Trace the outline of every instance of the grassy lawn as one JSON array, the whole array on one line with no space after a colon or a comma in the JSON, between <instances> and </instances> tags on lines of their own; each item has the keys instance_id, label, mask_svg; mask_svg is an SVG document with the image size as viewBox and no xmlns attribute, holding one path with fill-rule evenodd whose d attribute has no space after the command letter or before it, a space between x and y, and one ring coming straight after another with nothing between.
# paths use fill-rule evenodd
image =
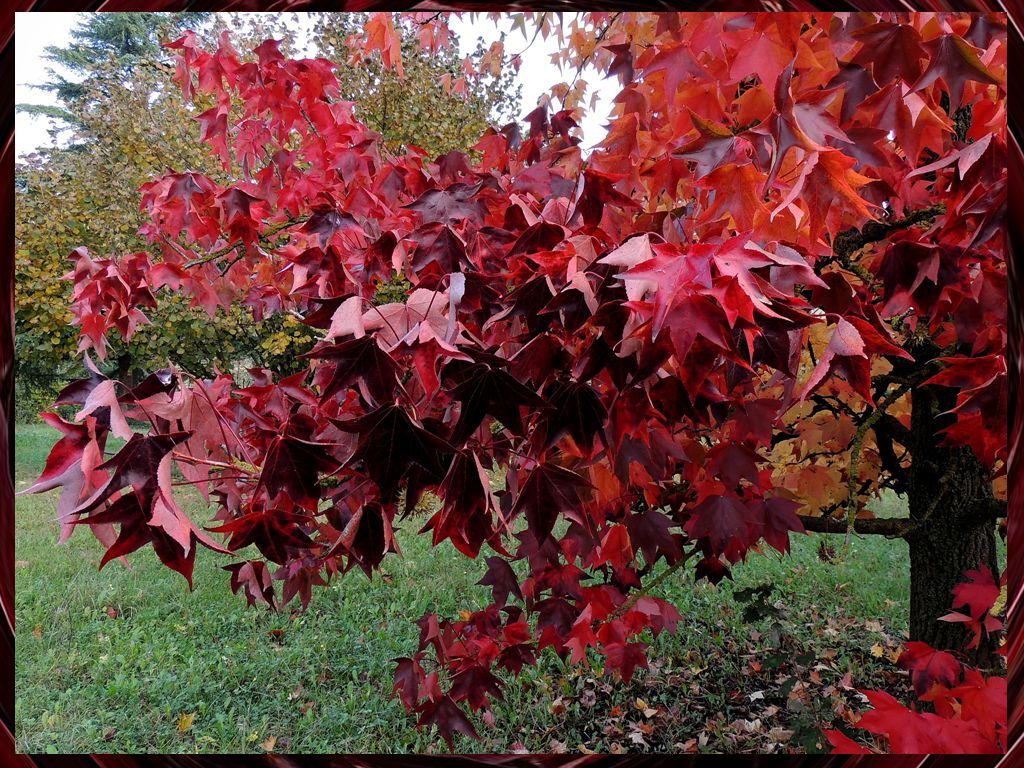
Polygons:
<instances>
[{"instance_id":1,"label":"grassy lawn","mask_svg":"<svg viewBox=\"0 0 1024 768\"><path fill-rule=\"evenodd\" d=\"M115 562L97 572L102 547L84 530L56 548L55 494L18 498L16 513L16 740L21 752L400 752L441 750L432 732L418 732L398 702L390 699L392 658L413 652L419 631L412 621L428 609L449 615L487 603L487 590L476 585L484 563L467 560L447 544L432 550L427 536L416 536L417 521L406 521L398 538L404 557L387 559L384 574L371 580L356 572L316 593L307 613L268 614L230 593L225 556L200 549L195 570L195 592L146 549L130 556L130 570ZM479 723L483 741L457 741L457 751L648 750L816 749L819 730L847 694L837 683L848 670L858 688L873 676L892 675L892 664L870 648L894 650L905 633L909 584L905 543L877 537L856 538L844 559L822 563L817 550L824 539L839 548L841 537L795 536L793 556L756 555L734 570L735 581L713 587L681 574L664 591L685 616L676 636L658 638L648 654L656 662L627 685L586 668L568 669L551 653L507 690L492 729ZM16 437L16 489L25 488L38 472L55 437L45 425L20 425ZM741 616L748 605L733 598L735 591L771 582L773 589L752 624ZM884 513L899 514L899 500L894 497ZM199 521L206 519L197 502L191 510Z\"/></svg>"}]
</instances>

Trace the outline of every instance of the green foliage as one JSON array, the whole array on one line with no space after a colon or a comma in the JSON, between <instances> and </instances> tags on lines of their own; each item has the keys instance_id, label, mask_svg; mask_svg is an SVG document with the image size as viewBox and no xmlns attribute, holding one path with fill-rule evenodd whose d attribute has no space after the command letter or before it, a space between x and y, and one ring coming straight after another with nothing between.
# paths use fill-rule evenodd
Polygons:
<instances>
[{"instance_id":1,"label":"green foliage","mask_svg":"<svg viewBox=\"0 0 1024 768\"><path fill-rule=\"evenodd\" d=\"M66 46L47 46L44 58L53 64L75 75L88 77L113 62L125 75L134 65L159 58L160 42L190 26L200 26L210 14L193 12L173 13L115 12L84 14L80 24L71 31L71 42ZM62 104L77 101L89 96L90 90L87 83L67 78L55 66L48 69L49 81L33 86L54 93ZM77 122L75 112L41 105L18 105L19 110L58 118L72 124Z\"/></svg>"},{"instance_id":2,"label":"green foliage","mask_svg":"<svg viewBox=\"0 0 1024 768\"><path fill-rule=\"evenodd\" d=\"M171 79L173 67L158 42L198 24L202 35L212 38L228 26L244 51L246 38L283 37L286 50L296 43L287 28L234 15L119 13L86 15L68 47L47 49L47 57L54 65L49 82L39 86L57 93L59 106L28 106L27 110L54 117L71 126L70 142L32 157L17 166L16 185L17 374L26 408L18 407L21 418L28 418L69 379L82 371L77 359L77 328L70 324L70 281L60 279L73 267L67 255L81 245L97 254L130 252L148 247L136 231L143 220L138 209L138 186L170 167L193 169L222 181L226 173L199 142L195 116L208 105L186 106ZM340 63L340 78L347 97L364 105L376 118L370 120L393 146L413 143L435 154L472 145L491 117L504 121L518 109L518 92L507 75L481 82L466 98L445 95L437 82L443 74L457 71L461 64L454 52L433 57L420 54L409 36L405 80L382 70L378 60L350 66L343 40L360 20L352 14L322 14L317 22L316 41L324 55ZM255 324L248 310L238 305L211 317L181 297L165 297L129 344L116 341L112 355L122 376L166 364L168 360L195 374L259 366L283 373L295 372L298 358L315 341L309 329L286 315ZM76 76L72 82L55 69L61 66ZM395 285L392 290L407 293L409 288Z\"/></svg>"},{"instance_id":3,"label":"green foliage","mask_svg":"<svg viewBox=\"0 0 1024 768\"><path fill-rule=\"evenodd\" d=\"M408 295L412 289L412 284L405 274L394 273L389 281L381 281L377 283L376 289L373 300L375 305L381 305L391 303L404 303Z\"/></svg>"},{"instance_id":4,"label":"green foliage","mask_svg":"<svg viewBox=\"0 0 1024 768\"><path fill-rule=\"evenodd\" d=\"M364 20L361 14L322 13L318 15L314 28L314 42L323 55L339 64L338 77L342 92L348 100L355 102L357 118L383 135L385 144L395 150L413 145L421 148L432 158L452 150L465 150L475 143L489 123L502 124L518 118L521 89L510 67L496 75L469 82L466 97L445 92L441 79L448 74L454 79L462 75L462 61L455 41L450 48L431 55L420 51L415 30L407 22L397 26L402 38L403 79L393 69L385 67L377 55L362 62L350 63L351 54L345 40L360 29ZM471 59L478 62L485 52L481 41Z\"/></svg>"},{"instance_id":5,"label":"green foliage","mask_svg":"<svg viewBox=\"0 0 1024 768\"><path fill-rule=\"evenodd\" d=\"M73 266L67 255L81 245L97 253L135 251L148 245L139 235L138 187L154 174L173 164L216 173L215 165L197 145L192 114L175 90L167 87L168 73L152 58L147 66L136 66L128 72L112 59L97 65L81 83L84 97L66 102L76 121L72 144L30 158L17 169L15 274L18 288L16 302L18 377L39 384L71 375L76 367L77 329L70 325L70 282L61 279ZM143 329L129 346L117 345L114 357L127 357L127 368L143 368L164 362L172 349L183 367L198 373L233 361L252 347L253 339L243 345L247 333L242 312L223 313L212 319L200 310L190 308L186 301L172 296L151 318L154 324Z\"/></svg>"}]
</instances>

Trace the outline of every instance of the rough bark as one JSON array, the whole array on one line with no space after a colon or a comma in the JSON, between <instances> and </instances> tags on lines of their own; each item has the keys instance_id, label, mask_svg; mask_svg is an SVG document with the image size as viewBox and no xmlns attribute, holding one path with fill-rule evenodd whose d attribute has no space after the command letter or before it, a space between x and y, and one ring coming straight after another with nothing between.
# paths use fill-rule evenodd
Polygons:
<instances>
[{"instance_id":1,"label":"rough bark","mask_svg":"<svg viewBox=\"0 0 1024 768\"><path fill-rule=\"evenodd\" d=\"M912 529L907 535L911 567L910 637L938 648L959 649L966 645L968 634L961 624L937 621L950 610L953 586L963 581L964 572L985 565L998 574L991 484L982 465L968 447L941 447L942 436L937 433L951 422L941 414L953 405L946 400L953 394L943 388L923 387L912 391L912 449L913 458L908 486L909 513ZM988 666L995 643L989 638L977 651L975 659L981 666Z\"/></svg>"}]
</instances>

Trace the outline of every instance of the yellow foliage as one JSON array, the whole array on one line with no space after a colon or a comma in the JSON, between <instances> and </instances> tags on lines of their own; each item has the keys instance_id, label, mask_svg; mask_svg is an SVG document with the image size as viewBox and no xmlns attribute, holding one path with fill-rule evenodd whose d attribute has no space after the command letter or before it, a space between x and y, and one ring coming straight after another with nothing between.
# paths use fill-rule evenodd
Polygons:
<instances>
[{"instance_id":1,"label":"yellow foliage","mask_svg":"<svg viewBox=\"0 0 1024 768\"><path fill-rule=\"evenodd\" d=\"M80 124L66 147L44 151L20 164L16 171L16 312L18 377L53 390L79 371L77 328L70 324L70 281L60 279L73 268L68 254L81 245L98 255L136 251L150 247L137 233L142 221L137 190L143 183L172 169L191 169L226 183L238 169L226 173L200 140L195 116L208 105L186 105L172 77L174 66L154 58L141 60L128 70L113 59L91 72L84 82L83 96L64 106ZM440 75L461 65L455 54L430 57L405 49L405 79L381 70L379 61L370 60L359 66L348 65L344 37L359 20L351 15L323 14L317 24L316 38L322 54L338 62L343 97L359 103L360 117L382 133L390 146L416 144L434 155L472 145L486 126L489 115L516 102L509 83L496 78L464 98L445 96L439 83ZM111 338L120 375L164 365L170 360L196 374L256 365L289 374L314 340L311 330L290 316L274 317L257 324L243 306L219 310L213 320L183 297L165 297L128 345ZM285 28L256 24L242 40L234 30L238 50L251 50L251 44L268 36L283 38L286 50L294 44ZM206 33L212 39L233 20L221 14Z\"/></svg>"}]
</instances>

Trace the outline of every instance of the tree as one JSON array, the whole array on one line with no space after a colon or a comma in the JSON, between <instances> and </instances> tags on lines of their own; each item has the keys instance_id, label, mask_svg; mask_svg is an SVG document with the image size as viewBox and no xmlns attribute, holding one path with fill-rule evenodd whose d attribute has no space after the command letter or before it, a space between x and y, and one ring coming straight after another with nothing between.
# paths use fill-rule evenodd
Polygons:
<instances>
[{"instance_id":1,"label":"tree","mask_svg":"<svg viewBox=\"0 0 1024 768\"><path fill-rule=\"evenodd\" d=\"M397 17L395 31L399 35L402 66L401 76L378 55L362 58L351 42L358 41L367 18L365 14L345 13L319 13L315 19L313 40L320 55L341 65L336 72L341 93L355 104L356 115L366 125L379 133L387 146L395 151L407 146L420 147L432 158L456 150L463 151L473 145L489 124L502 125L515 118L518 114L521 88L516 82L513 68L495 69L490 76L470 80L460 94L443 86L463 76L467 66L477 69L489 60L481 43L467 63L458 53L453 35L447 47L421 51L415 20Z\"/></svg>"},{"instance_id":2,"label":"tree","mask_svg":"<svg viewBox=\"0 0 1024 768\"><path fill-rule=\"evenodd\" d=\"M201 172L226 185L241 169L223 169L196 139L200 128L194 116L205 108L187 104L170 79L175 67L158 41L202 21L201 35L211 46L225 28L255 45L270 34L280 38L286 50L294 46L293 32L278 24L257 24L237 16L202 14L117 13L85 15L69 46L48 48L48 58L75 77L74 81L55 70L43 88L55 92L60 100L57 132L68 135L63 145L30 158L18 168L16 277L17 281L18 377L34 405L37 391L49 399L69 379L82 374L75 353L78 341L69 310L71 284L61 279L73 265L67 255L81 245L98 251L127 252L146 248L137 228L145 221L138 204L138 186L171 166ZM383 105L404 119L402 133L390 132L389 140L413 142L439 153L466 146L486 127L489 114L499 116L517 104L518 91L500 78L485 80L469 98L444 94L438 80L459 62L451 53L443 60L409 51L406 79L400 80L372 63L349 66L341 35L355 33L356 15L324 14L316 41L323 53L338 62L343 95L379 108ZM263 366L280 373L294 373L296 356L308 350L314 338L292 315L278 314L257 325L246 320L252 314L241 305L198 307L191 297L166 297L138 334L111 354L119 363L119 376L164 365L171 359L195 375L209 375L216 368ZM412 110L423 118L406 120ZM436 120L440 111L451 117Z\"/></svg>"},{"instance_id":3,"label":"tree","mask_svg":"<svg viewBox=\"0 0 1024 768\"><path fill-rule=\"evenodd\" d=\"M1005 193L1006 36L999 16L811 13L781 15L585 14L564 32L566 63L615 74L623 85L607 136L587 158L580 151L573 108L533 110L525 122L486 131L469 156L389 150L339 97L330 62L287 59L270 40L244 65L226 39L209 52L190 34L175 42L178 81L188 95L214 100L201 117L204 139L223 162L243 165L251 176L226 186L198 173L170 173L142 189L150 249L117 259L78 252L73 310L86 350L103 357L111 331L130 337L164 286L190 294L213 291L224 302L244 292L257 313L294 312L321 336L301 373L238 387L228 374L205 382L169 368L130 388L95 372L57 399L81 407L74 423L50 419L64 433L34 491L63 487L57 513L66 531L86 523L108 547L104 562L150 544L163 562L190 578L197 545L235 553L230 582L249 602L279 606L355 566L370 574L395 547L394 526L428 489L441 503L422 530L473 558L489 548L482 584L492 587L494 604L456 619L421 617L419 650L398 662L394 692L425 726L436 725L443 738L476 732L468 714L486 710L504 683L547 648L578 664L596 655L627 681L644 664L650 635L675 628L681 616L656 590L683 567L717 583L754 548L788 550L790 533L813 529L904 536L911 546L913 635L941 648L953 633L930 635L921 620L941 592L940 612L963 572L994 560L995 493L1006 463L1005 266L1001 227ZM216 527L205 529L174 504L171 467L217 501ZM389 14L371 14L364 44L396 68L401 41ZM908 520L875 520L863 503L885 486L909 494ZM375 302L380 280L398 269L412 288L400 301ZM444 16L415 16L426 45L443 35ZM96 466L109 432L130 440L111 460ZM125 416L147 420L148 434L131 434ZM548 15L522 15L544 35Z\"/></svg>"},{"instance_id":4,"label":"tree","mask_svg":"<svg viewBox=\"0 0 1024 768\"><path fill-rule=\"evenodd\" d=\"M69 310L71 284L62 278L74 264L67 256L78 246L125 253L146 247L137 230L144 220L138 206L138 187L146 180L175 165L204 171L227 181L216 160L198 144L194 112L171 81L173 67L158 41L196 21L197 14L139 14L86 14L67 48L49 48L49 58L78 77L73 82L54 70L44 87L59 94L61 118L55 129L66 141L27 159L17 168L16 247L18 378L30 400L37 390L51 397L71 377L82 375L81 363L74 361L78 341ZM286 318L277 318L270 326L254 327L241 307L219 307L210 314L192 305L191 297L168 297L140 333L114 351L120 376L165 364L170 358L197 375L244 360L278 368L293 359L291 346L279 338ZM225 22L202 14L209 39L213 41Z\"/></svg>"},{"instance_id":5,"label":"tree","mask_svg":"<svg viewBox=\"0 0 1024 768\"><path fill-rule=\"evenodd\" d=\"M84 103L98 96L89 80L97 71L108 69L112 62L116 65L121 79L126 79L137 66L152 66L153 60L160 54L160 41L201 23L210 14L193 12L171 13L123 12L86 15L71 32L68 46L47 46L45 58L61 69L49 68L49 82L36 84L36 88L55 94L59 105L18 104L19 111L53 118L69 126L84 128L79 113ZM64 70L78 79L69 79L59 69Z\"/></svg>"}]
</instances>

